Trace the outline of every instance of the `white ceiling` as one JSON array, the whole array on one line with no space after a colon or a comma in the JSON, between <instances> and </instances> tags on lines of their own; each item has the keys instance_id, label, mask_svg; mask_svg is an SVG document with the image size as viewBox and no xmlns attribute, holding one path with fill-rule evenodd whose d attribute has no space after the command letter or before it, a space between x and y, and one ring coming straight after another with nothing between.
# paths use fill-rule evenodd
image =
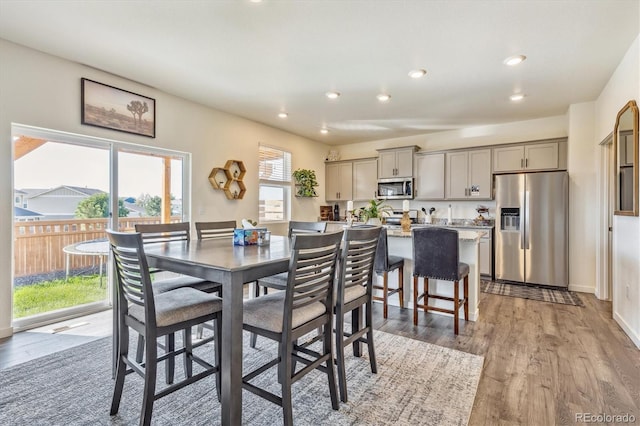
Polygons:
<instances>
[{"instance_id":1,"label":"white ceiling","mask_svg":"<svg viewBox=\"0 0 640 426\"><path fill-rule=\"evenodd\" d=\"M569 104L595 100L635 38L640 34L640 0L396 0L312 0L302 1L266 0L257 4L248 0L172 1L84 1L0 0L0 37L142 83L174 95L330 144L342 144L566 114ZM527 60L518 67L508 68L501 61L513 54L526 54ZM408 77L408 71L425 67L428 76L417 80ZM527 94L523 102L511 103L508 96L519 91ZM383 91L393 96L387 104L378 103L375 96ZM329 89L343 94L333 102L324 96ZM286 120L276 117L281 110L290 113ZM331 131L327 136L318 132L324 125Z\"/></svg>"}]
</instances>

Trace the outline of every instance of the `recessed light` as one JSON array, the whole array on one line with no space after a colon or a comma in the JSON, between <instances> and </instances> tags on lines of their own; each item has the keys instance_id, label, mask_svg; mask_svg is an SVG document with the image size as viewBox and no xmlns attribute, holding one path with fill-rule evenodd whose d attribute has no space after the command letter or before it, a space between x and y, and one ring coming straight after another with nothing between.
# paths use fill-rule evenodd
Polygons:
<instances>
[{"instance_id":1,"label":"recessed light","mask_svg":"<svg viewBox=\"0 0 640 426\"><path fill-rule=\"evenodd\" d=\"M388 101L391 97L389 94L378 94L376 97L380 102L384 102Z\"/></svg>"},{"instance_id":2,"label":"recessed light","mask_svg":"<svg viewBox=\"0 0 640 426\"><path fill-rule=\"evenodd\" d=\"M525 94L518 93L510 96L510 100L515 102L523 100L525 96Z\"/></svg>"},{"instance_id":3,"label":"recessed light","mask_svg":"<svg viewBox=\"0 0 640 426\"><path fill-rule=\"evenodd\" d=\"M515 66L521 63L526 59L526 55L517 55L506 58L503 62L504 64L510 66Z\"/></svg>"},{"instance_id":4,"label":"recessed light","mask_svg":"<svg viewBox=\"0 0 640 426\"><path fill-rule=\"evenodd\" d=\"M263 1L261 0L248 0L252 3L260 3Z\"/></svg>"},{"instance_id":5,"label":"recessed light","mask_svg":"<svg viewBox=\"0 0 640 426\"><path fill-rule=\"evenodd\" d=\"M423 77L428 72L424 69L417 69L413 70L408 73L409 77L416 79Z\"/></svg>"},{"instance_id":6,"label":"recessed light","mask_svg":"<svg viewBox=\"0 0 640 426\"><path fill-rule=\"evenodd\" d=\"M328 134L329 132L330 131L326 128L321 128L320 133L323 134Z\"/></svg>"},{"instance_id":7,"label":"recessed light","mask_svg":"<svg viewBox=\"0 0 640 426\"><path fill-rule=\"evenodd\" d=\"M325 94L327 98L332 99L337 99L341 94L338 92L334 91L330 91Z\"/></svg>"},{"instance_id":8,"label":"recessed light","mask_svg":"<svg viewBox=\"0 0 640 426\"><path fill-rule=\"evenodd\" d=\"M284 112L280 112L278 115L279 118L283 118L283 119L288 117L288 113Z\"/></svg>"}]
</instances>

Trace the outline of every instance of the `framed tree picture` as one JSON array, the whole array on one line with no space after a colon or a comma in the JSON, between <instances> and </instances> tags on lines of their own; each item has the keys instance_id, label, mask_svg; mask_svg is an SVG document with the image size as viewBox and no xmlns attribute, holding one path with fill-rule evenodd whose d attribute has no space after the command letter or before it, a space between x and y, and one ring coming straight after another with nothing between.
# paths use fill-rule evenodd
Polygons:
<instances>
[{"instance_id":1,"label":"framed tree picture","mask_svg":"<svg viewBox=\"0 0 640 426\"><path fill-rule=\"evenodd\" d=\"M81 120L82 124L105 128L155 138L155 100L151 98L94 81L82 77L81 82L81 101L82 105Z\"/></svg>"}]
</instances>

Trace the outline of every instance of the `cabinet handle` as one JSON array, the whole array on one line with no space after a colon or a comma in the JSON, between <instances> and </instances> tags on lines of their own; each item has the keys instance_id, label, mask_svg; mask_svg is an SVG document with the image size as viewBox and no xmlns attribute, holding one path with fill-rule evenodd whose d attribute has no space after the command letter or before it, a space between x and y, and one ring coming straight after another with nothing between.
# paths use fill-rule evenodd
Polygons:
<instances>
[{"instance_id":1,"label":"cabinet handle","mask_svg":"<svg viewBox=\"0 0 640 426\"><path fill-rule=\"evenodd\" d=\"M529 167L528 166L528 159L529 158L525 159L525 168Z\"/></svg>"},{"instance_id":2,"label":"cabinet handle","mask_svg":"<svg viewBox=\"0 0 640 426\"><path fill-rule=\"evenodd\" d=\"M524 161L521 157L521 168L524 168Z\"/></svg>"}]
</instances>

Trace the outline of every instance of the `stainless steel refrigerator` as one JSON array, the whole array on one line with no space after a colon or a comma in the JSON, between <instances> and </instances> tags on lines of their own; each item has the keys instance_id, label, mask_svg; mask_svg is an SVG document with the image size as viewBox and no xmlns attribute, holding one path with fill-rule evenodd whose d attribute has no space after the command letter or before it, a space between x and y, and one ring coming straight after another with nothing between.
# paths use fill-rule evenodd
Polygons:
<instances>
[{"instance_id":1,"label":"stainless steel refrigerator","mask_svg":"<svg viewBox=\"0 0 640 426\"><path fill-rule=\"evenodd\" d=\"M526 173L495 176L496 217L495 242L495 274L497 280L530 284L561 287L568 287L568 190L569 180L567 172L545 172L543 173Z\"/></svg>"}]
</instances>

